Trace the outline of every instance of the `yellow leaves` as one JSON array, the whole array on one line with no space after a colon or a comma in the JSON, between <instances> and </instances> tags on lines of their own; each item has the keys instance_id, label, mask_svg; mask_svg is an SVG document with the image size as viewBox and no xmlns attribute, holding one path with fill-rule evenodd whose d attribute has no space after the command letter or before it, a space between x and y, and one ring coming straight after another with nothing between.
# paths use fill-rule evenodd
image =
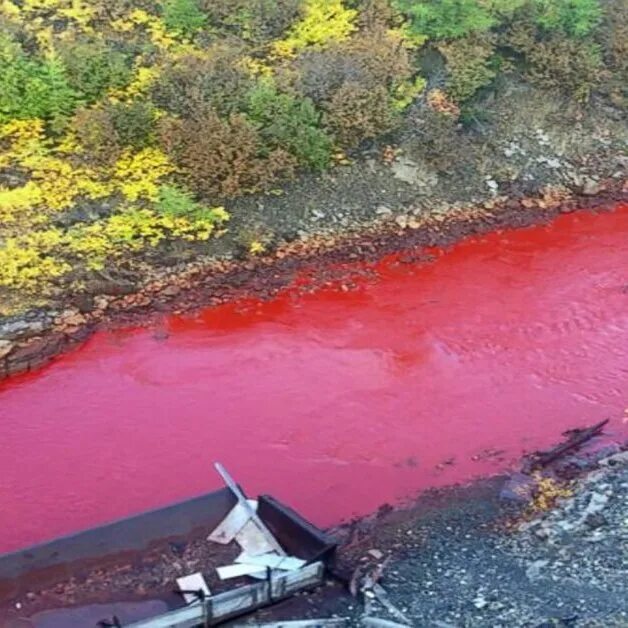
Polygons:
<instances>
[{"instance_id":1,"label":"yellow leaves","mask_svg":"<svg viewBox=\"0 0 628 628\"><path fill-rule=\"evenodd\" d=\"M16 164L21 165L23 160L38 154L45 150L44 131L44 125L42 120L36 119L26 119L24 120L13 120L0 126L0 146L6 146L6 149L0 152L0 167L6 167L12 164Z\"/></svg>"},{"instance_id":2,"label":"yellow leaves","mask_svg":"<svg viewBox=\"0 0 628 628\"><path fill-rule=\"evenodd\" d=\"M212 217L215 221L219 223L226 222L230 220L230 214L226 211L224 207L220 206L221 207L216 207L211 210Z\"/></svg>"},{"instance_id":3,"label":"yellow leaves","mask_svg":"<svg viewBox=\"0 0 628 628\"><path fill-rule=\"evenodd\" d=\"M35 230L26 235L7 238L0 246L0 286L26 290L31 290L45 286L54 278L82 266L89 269L101 269L107 260L149 247L154 247L164 240L178 238L193 241L207 240L212 234L216 226L230 217L222 207L210 210L201 217L194 218L162 216L149 209L129 207L107 218L88 224L77 224L64 232L55 228Z\"/></svg>"},{"instance_id":4,"label":"yellow leaves","mask_svg":"<svg viewBox=\"0 0 628 628\"><path fill-rule=\"evenodd\" d=\"M15 238L7 238L0 249L0 286L10 287L20 289L33 289L38 285L42 278L51 279L59 276L70 270L69 264L62 260L55 259L48 254L61 240L61 232L53 228L44 231L36 232Z\"/></svg>"},{"instance_id":5,"label":"yellow leaves","mask_svg":"<svg viewBox=\"0 0 628 628\"><path fill-rule=\"evenodd\" d=\"M127 17L116 20L110 23L113 29L118 31L127 33L132 31L139 27L144 28L155 46L163 51L176 51L186 44L180 41L167 30L163 22L160 18L140 9L134 9Z\"/></svg>"},{"instance_id":6,"label":"yellow leaves","mask_svg":"<svg viewBox=\"0 0 628 628\"><path fill-rule=\"evenodd\" d=\"M249 253L253 255L261 254L265 251L265 247L263 243L257 240L255 240L250 243L249 248Z\"/></svg>"},{"instance_id":7,"label":"yellow leaves","mask_svg":"<svg viewBox=\"0 0 628 628\"><path fill-rule=\"evenodd\" d=\"M115 164L114 175L118 182L120 190L128 200L133 201L143 198L150 200L156 200L158 196L159 184L160 179L173 172L174 168L164 153L156 148L147 148L135 153L127 150Z\"/></svg>"},{"instance_id":8,"label":"yellow leaves","mask_svg":"<svg viewBox=\"0 0 628 628\"><path fill-rule=\"evenodd\" d=\"M274 72L273 68L262 61L249 56L243 56L239 62L240 66L252 76L257 77L269 78L273 76Z\"/></svg>"},{"instance_id":9,"label":"yellow leaves","mask_svg":"<svg viewBox=\"0 0 628 628\"><path fill-rule=\"evenodd\" d=\"M425 44L429 37L414 32L410 27L408 23L405 23L397 29L391 29L388 31L389 35L400 40L404 47L411 50L420 48Z\"/></svg>"},{"instance_id":10,"label":"yellow leaves","mask_svg":"<svg viewBox=\"0 0 628 628\"><path fill-rule=\"evenodd\" d=\"M351 9L346 9L343 5L342 0L306 0L305 7L305 13L303 19L290 29L286 38L274 42L272 46L272 53L278 57L292 57L299 51L310 46L324 46L328 43L342 41L348 38L357 28L354 23L358 11Z\"/></svg>"},{"instance_id":11,"label":"yellow leaves","mask_svg":"<svg viewBox=\"0 0 628 628\"><path fill-rule=\"evenodd\" d=\"M562 483L550 477L543 476L538 472L533 474L533 478L536 484L533 500L530 505L531 510L543 512L549 510L555 505L558 500L567 498L572 496L573 492L569 487L567 483Z\"/></svg>"},{"instance_id":12,"label":"yellow leaves","mask_svg":"<svg viewBox=\"0 0 628 628\"><path fill-rule=\"evenodd\" d=\"M68 21L77 26L81 32L94 32L91 23L95 14L93 4L87 0L23 0L21 11L13 12L15 18L21 17L20 13L24 14L23 22L35 36L39 44L46 49L51 43L54 24L63 21ZM5 0L3 8L11 3Z\"/></svg>"},{"instance_id":13,"label":"yellow leaves","mask_svg":"<svg viewBox=\"0 0 628 628\"><path fill-rule=\"evenodd\" d=\"M154 247L167 238L176 238L200 241L207 240L212 234L217 222L228 219L228 215L223 208L217 208L204 217L200 218L177 217L160 215L149 209L130 208L106 219L87 225L77 225L68 231L65 241L68 251L85 260L89 268L101 268L107 258L119 256L127 252L140 250L148 246Z\"/></svg>"},{"instance_id":14,"label":"yellow leaves","mask_svg":"<svg viewBox=\"0 0 628 628\"><path fill-rule=\"evenodd\" d=\"M109 93L109 97L113 100L131 100L138 96L144 95L158 76L159 72L157 68L141 66L136 68L135 75L133 79L126 88L113 90Z\"/></svg>"},{"instance_id":15,"label":"yellow leaves","mask_svg":"<svg viewBox=\"0 0 628 628\"><path fill-rule=\"evenodd\" d=\"M21 15L20 8L10 0L3 0L0 3L0 14L14 20L19 20Z\"/></svg>"},{"instance_id":16,"label":"yellow leaves","mask_svg":"<svg viewBox=\"0 0 628 628\"><path fill-rule=\"evenodd\" d=\"M0 222L6 225L16 222L19 218L19 214L28 210L42 203L43 199L42 191L39 185L30 181L23 186L11 189L4 188L0 186Z\"/></svg>"},{"instance_id":17,"label":"yellow leaves","mask_svg":"<svg viewBox=\"0 0 628 628\"><path fill-rule=\"evenodd\" d=\"M413 81L403 81L395 90L393 96L393 104L397 110L402 110L408 107L424 90L428 82L422 76L417 76Z\"/></svg>"}]
</instances>

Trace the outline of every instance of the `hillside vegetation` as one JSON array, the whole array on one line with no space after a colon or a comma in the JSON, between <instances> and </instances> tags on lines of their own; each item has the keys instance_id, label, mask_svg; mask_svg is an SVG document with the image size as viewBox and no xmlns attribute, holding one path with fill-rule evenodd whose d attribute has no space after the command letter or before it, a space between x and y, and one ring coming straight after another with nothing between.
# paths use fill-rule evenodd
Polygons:
<instances>
[{"instance_id":1,"label":"hillside vegetation","mask_svg":"<svg viewBox=\"0 0 628 628\"><path fill-rule=\"evenodd\" d=\"M367 141L392 133L419 102L424 116L463 122L475 114L475 103L483 91L509 73L584 104L594 94L620 107L625 104L628 69L628 4L623 0L186 0L0 0L0 303L0 312L8 313L22 299L44 299L67 285L78 291L89 274L100 273L143 252L188 241L202 242L221 235L228 227L230 202L237 197L258 192L277 193L282 184L303 171L323 171L343 163ZM424 61L435 55L441 62L432 67Z\"/></svg>"}]
</instances>

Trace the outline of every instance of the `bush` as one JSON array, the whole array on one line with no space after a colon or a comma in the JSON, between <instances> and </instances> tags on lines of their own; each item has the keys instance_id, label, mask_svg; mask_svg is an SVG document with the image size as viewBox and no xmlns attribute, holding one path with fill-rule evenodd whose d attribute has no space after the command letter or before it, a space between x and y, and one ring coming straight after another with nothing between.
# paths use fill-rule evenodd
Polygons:
<instances>
[{"instance_id":1,"label":"bush","mask_svg":"<svg viewBox=\"0 0 628 628\"><path fill-rule=\"evenodd\" d=\"M407 52L399 39L389 34L381 28L374 31L357 36L348 41L325 50L312 50L302 53L294 62L292 68L295 76L294 87L304 96L310 98L316 103L320 105L331 100L337 90L347 82L365 89L381 86L391 91L412 76L413 72Z\"/></svg>"},{"instance_id":2,"label":"bush","mask_svg":"<svg viewBox=\"0 0 628 628\"><path fill-rule=\"evenodd\" d=\"M94 12L97 19L102 22L107 22L124 18L129 15L132 11L137 9L145 11L149 13L154 13L157 8L157 4L156 0L98 0L98 2L90 3L90 7Z\"/></svg>"},{"instance_id":3,"label":"bush","mask_svg":"<svg viewBox=\"0 0 628 628\"><path fill-rule=\"evenodd\" d=\"M165 0L163 11L163 20L165 25L168 30L180 35L190 38L206 24L207 20L207 15L201 11L196 0Z\"/></svg>"},{"instance_id":4,"label":"bush","mask_svg":"<svg viewBox=\"0 0 628 628\"><path fill-rule=\"evenodd\" d=\"M304 13L302 19L291 28L284 39L275 41L272 48L273 55L280 57L292 57L298 52L311 47L322 47L346 40L357 28L354 23L357 14L357 10L346 8L341 0L304 0Z\"/></svg>"},{"instance_id":5,"label":"bush","mask_svg":"<svg viewBox=\"0 0 628 628\"><path fill-rule=\"evenodd\" d=\"M392 25L394 18L394 13L389 0L361 0L358 6L358 13L357 24L361 30L372 30L386 28Z\"/></svg>"},{"instance_id":6,"label":"bush","mask_svg":"<svg viewBox=\"0 0 628 628\"><path fill-rule=\"evenodd\" d=\"M102 109L81 109L72 117L71 128L75 134L78 142L83 151L83 156L87 161L97 165L110 166L118 159L122 151L122 147L110 111Z\"/></svg>"},{"instance_id":7,"label":"bush","mask_svg":"<svg viewBox=\"0 0 628 628\"><path fill-rule=\"evenodd\" d=\"M428 0L424 1L410 0L396 0L395 4L398 9L408 16L412 31L418 34L437 39L458 38L474 32L480 32L488 30L496 24L496 20L485 3L481 3L476 0Z\"/></svg>"},{"instance_id":8,"label":"bush","mask_svg":"<svg viewBox=\"0 0 628 628\"><path fill-rule=\"evenodd\" d=\"M531 81L546 88L555 89L569 93L579 100L586 100L600 78L602 57L599 46L589 38L574 39L560 32L548 34L531 24L520 20L514 23L507 34L506 44L524 57L526 63L525 72Z\"/></svg>"},{"instance_id":9,"label":"bush","mask_svg":"<svg viewBox=\"0 0 628 628\"><path fill-rule=\"evenodd\" d=\"M282 149L276 149L264 154L262 143L254 127L241 115L234 114L223 120L213 110L207 109L188 119L162 119L159 124L159 134L163 147L173 162L177 165L190 188L198 194L210 197L231 197L266 189L278 179L291 175L296 164L295 158Z\"/></svg>"},{"instance_id":10,"label":"bush","mask_svg":"<svg viewBox=\"0 0 628 628\"><path fill-rule=\"evenodd\" d=\"M208 211L206 207L195 201L192 194L188 191L176 185L162 185L159 190L159 193L155 208L158 213L162 215L177 218L199 219L204 217Z\"/></svg>"},{"instance_id":11,"label":"bush","mask_svg":"<svg viewBox=\"0 0 628 628\"><path fill-rule=\"evenodd\" d=\"M145 148L152 143L154 131L154 111L151 104L143 101L133 101L129 103L115 103L108 108L110 112L111 117L114 128L119 141L124 147L131 147L137 150Z\"/></svg>"},{"instance_id":12,"label":"bush","mask_svg":"<svg viewBox=\"0 0 628 628\"><path fill-rule=\"evenodd\" d=\"M253 78L240 66L241 50L237 47L226 45L217 45L207 51L207 56L201 57L194 55L186 56L165 69L155 84L152 91L153 100L157 106L172 114L187 117L191 116L200 109L213 108L221 115L227 115L241 111L246 103L247 94L253 86Z\"/></svg>"},{"instance_id":13,"label":"bush","mask_svg":"<svg viewBox=\"0 0 628 628\"><path fill-rule=\"evenodd\" d=\"M393 124L394 112L388 92L384 87L365 88L355 84L346 83L336 91L333 97L326 105L325 123L343 146L352 147L359 145L363 140L372 138L391 129Z\"/></svg>"},{"instance_id":14,"label":"bush","mask_svg":"<svg viewBox=\"0 0 628 628\"><path fill-rule=\"evenodd\" d=\"M70 85L65 67L58 57L51 57L44 60L28 58L18 43L7 34L0 34L0 117L0 122L16 119L41 118L60 124L71 114L77 103L77 95Z\"/></svg>"},{"instance_id":15,"label":"bush","mask_svg":"<svg viewBox=\"0 0 628 628\"><path fill-rule=\"evenodd\" d=\"M302 10L302 0L202 0L201 5L204 11L209 15L210 23L227 32L257 43L261 43L280 38L300 17Z\"/></svg>"},{"instance_id":16,"label":"bush","mask_svg":"<svg viewBox=\"0 0 628 628\"><path fill-rule=\"evenodd\" d=\"M71 41L60 46L60 57L67 71L68 81L70 85L79 95L82 101L89 103L93 103L103 96L108 89L120 89L127 85L132 78L131 62L126 54L112 49L103 42L98 40L83 38L77 41Z\"/></svg>"},{"instance_id":17,"label":"bush","mask_svg":"<svg viewBox=\"0 0 628 628\"><path fill-rule=\"evenodd\" d=\"M437 45L438 49L446 59L448 72L447 87L448 94L458 103L464 102L474 95L477 90L491 82L495 77L497 73L494 61L495 44L495 38L488 33L470 35L466 37Z\"/></svg>"},{"instance_id":18,"label":"bush","mask_svg":"<svg viewBox=\"0 0 628 628\"><path fill-rule=\"evenodd\" d=\"M255 125L264 143L269 151L282 148L294 155L301 165L321 170L328 166L331 154L332 142L325 132L320 127L321 116L310 99L300 99L285 93L281 93L269 82L260 82L249 94L247 109L247 116Z\"/></svg>"},{"instance_id":19,"label":"bush","mask_svg":"<svg viewBox=\"0 0 628 628\"><path fill-rule=\"evenodd\" d=\"M559 31L569 36L582 37L589 34L600 21L602 16L599 0L534 0L537 25L549 31Z\"/></svg>"}]
</instances>

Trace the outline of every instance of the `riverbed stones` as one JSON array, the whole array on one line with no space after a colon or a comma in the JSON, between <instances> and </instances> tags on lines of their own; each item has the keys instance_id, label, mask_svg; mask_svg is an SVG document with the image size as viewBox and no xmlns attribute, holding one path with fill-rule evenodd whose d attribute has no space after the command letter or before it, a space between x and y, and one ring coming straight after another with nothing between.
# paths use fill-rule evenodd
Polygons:
<instances>
[{"instance_id":1,"label":"riverbed stones","mask_svg":"<svg viewBox=\"0 0 628 628\"><path fill-rule=\"evenodd\" d=\"M14 346L15 345L11 342L7 340L0 340L0 359L4 358L7 355L11 352Z\"/></svg>"}]
</instances>

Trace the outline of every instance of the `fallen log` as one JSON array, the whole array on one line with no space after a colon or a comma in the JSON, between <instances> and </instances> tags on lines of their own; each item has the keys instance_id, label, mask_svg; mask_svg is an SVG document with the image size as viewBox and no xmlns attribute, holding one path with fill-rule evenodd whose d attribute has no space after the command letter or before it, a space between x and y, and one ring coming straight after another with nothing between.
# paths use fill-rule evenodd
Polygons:
<instances>
[{"instance_id":1,"label":"fallen log","mask_svg":"<svg viewBox=\"0 0 628 628\"><path fill-rule=\"evenodd\" d=\"M524 466L524 473L530 473L547 466L567 453L580 447L590 439L601 434L605 425L609 422L609 418L587 428L576 429L563 433L568 435L568 440L544 452L536 452L530 455Z\"/></svg>"}]
</instances>

